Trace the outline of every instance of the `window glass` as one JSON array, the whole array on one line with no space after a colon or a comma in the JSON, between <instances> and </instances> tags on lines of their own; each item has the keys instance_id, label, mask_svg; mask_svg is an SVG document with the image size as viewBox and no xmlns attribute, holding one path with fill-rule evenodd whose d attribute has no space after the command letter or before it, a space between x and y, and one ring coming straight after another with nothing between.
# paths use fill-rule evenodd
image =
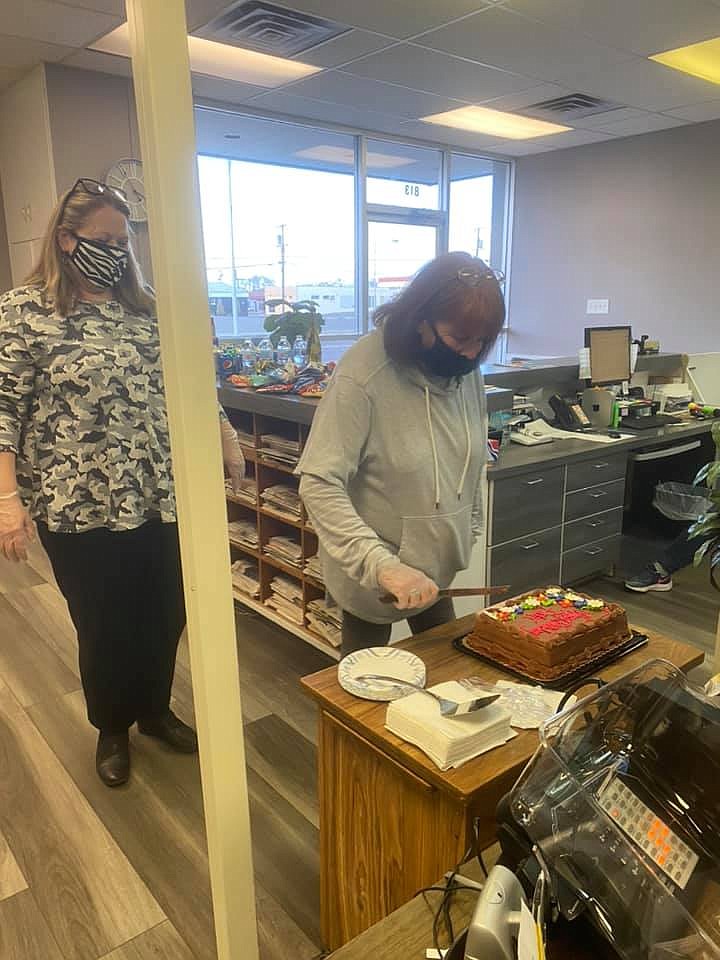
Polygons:
<instances>
[{"instance_id":1,"label":"window glass","mask_svg":"<svg viewBox=\"0 0 720 960\"><path fill-rule=\"evenodd\" d=\"M392 142L367 140L367 203L437 210L439 206L441 157L440 151Z\"/></svg>"},{"instance_id":2,"label":"window glass","mask_svg":"<svg viewBox=\"0 0 720 960\"><path fill-rule=\"evenodd\" d=\"M504 272L506 202L509 168L508 163L457 154L451 156L449 227L449 249L465 251L484 260L494 268Z\"/></svg>"}]
</instances>

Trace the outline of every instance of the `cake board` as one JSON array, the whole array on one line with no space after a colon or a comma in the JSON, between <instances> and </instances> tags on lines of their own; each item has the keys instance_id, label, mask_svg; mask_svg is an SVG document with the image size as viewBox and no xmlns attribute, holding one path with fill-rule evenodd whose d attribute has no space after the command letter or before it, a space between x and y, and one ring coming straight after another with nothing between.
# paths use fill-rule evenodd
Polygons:
<instances>
[{"instance_id":1,"label":"cake board","mask_svg":"<svg viewBox=\"0 0 720 960\"><path fill-rule=\"evenodd\" d=\"M467 635L454 640L453 645L459 652L471 656L524 682L550 689L561 691L567 689L583 679L591 676L598 670L607 666L626 655L639 649L648 643L648 637L632 629L631 635L612 650L604 652L579 667L573 668L566 673L552 679L541 679L509 667L472 649L465 643Z\"/></svg>"}]
</instances>

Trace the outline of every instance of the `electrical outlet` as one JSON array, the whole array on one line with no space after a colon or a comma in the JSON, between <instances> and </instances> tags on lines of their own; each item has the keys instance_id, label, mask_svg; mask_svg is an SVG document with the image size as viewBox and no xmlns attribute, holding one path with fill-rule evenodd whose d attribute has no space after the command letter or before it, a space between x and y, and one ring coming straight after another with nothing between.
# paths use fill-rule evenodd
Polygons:
<instances>
[{"instance_id":1,"label":"electrical outlet","mask_svg":"<svg viewBox=\"0 0 720 960\"><path fill-rule=\"evenodd\" d=\"M586 304L586 314L609 314L609 299L587 299Z\"/></svg>"}]
</instances>

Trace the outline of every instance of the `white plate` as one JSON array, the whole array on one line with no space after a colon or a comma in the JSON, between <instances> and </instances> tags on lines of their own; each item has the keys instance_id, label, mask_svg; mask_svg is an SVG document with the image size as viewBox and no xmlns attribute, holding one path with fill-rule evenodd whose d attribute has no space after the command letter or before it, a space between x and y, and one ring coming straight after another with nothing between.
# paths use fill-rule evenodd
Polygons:
<instances>
[{"instance_id":1,"label":"white plate","mask_svg":"<svg viewBox=\"0 0 720 960\"><path fill-rule=\"evenodd\" d=\"M338 681L347 692L365 699L380 701L391 701L407 695L408 691L393 687L389 682L355 679L365 674L378 674L424 686L426 681L426 669L422 660L407 651L391 647L378 647L365 649L349 654L341 660L338 666Z\"/></svg>"}]
</instances>

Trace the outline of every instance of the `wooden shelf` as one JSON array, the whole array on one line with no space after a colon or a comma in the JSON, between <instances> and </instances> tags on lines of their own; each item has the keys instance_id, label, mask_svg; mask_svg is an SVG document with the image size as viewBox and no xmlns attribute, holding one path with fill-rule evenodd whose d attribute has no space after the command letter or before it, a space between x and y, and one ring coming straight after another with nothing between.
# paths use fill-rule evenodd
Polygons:
<instances>
[{"instance_id":1,"label":"wooden shelf","mask_svg":"<svg viewBox=\"0 0 720 960\"><path fill-rule=\"evenodd\" d=\"M258 507L257 500L247 499L237 495L226 489L226 499L230 502L246 507L255 511L257 511Z\"/></svg>"},{"instance_id":2,"label":"wooden shelf","mask_svg":"<svg viewBox=\"0 0 720 960\"><path fill-rule=\"evenodd\" d=\"M241 449L243 453L244 458L248 461L253 462L257 462L257 451L255 447L250 447L244 444L240 443Z\"/></svg>"},{"instance_id":3,"label":"wooden shelf","mask_svg":"<svg viewBox=\"0 0 720 960\"><path fill-rule=\"evenodd\" d=\"M322 591L326 591L326 586L322 582L311 576L306 573L303 573L303 577L306 582L317 589Z\"/></svg>"},{"instance_id":4,"label":"wooden shelf","mask_svg":"<svg viewBox=\"0 0 720 960\"><path fill-rule=\"evenodd\" d=\"M299 637L336 661L340 660L340 651L318 637L305 628L289 620L276 611L261 602L250 597L233 587L233 597L239 603L258 613L293 634Z\"/></svg>"},{"instance_id":5,"label":"wooden shelf","mask_svg":"<svg viewBox=\"0 0 720 960\"><path fill-rule=\"evenodd\" d=\"M299 580L303 580L303 572L301 567L295 567L290 564L270 556L267 553L263 552L261 558L263 562Z\"/></svg>"},{"instance_id":6,"label":"wooden shelf","mask_svg":"<svg viewBox=\"0 0 720 960\"><path fill-rule=\"evenodd\" d=\"M261 557L259 550L249 547L230 537L229 536L229 541L232 546L244 553L254 558L259 560Z\"/></svg>"},{"instance_id":7,"label":"wooden shelf","mask_svg":"<svg viewBox=\"0 0 720 960\"><path fill-rule=\"evenodd\" d=\"M302 529L302 524L300 520L296 520L289 517L280 512L265 506L260 506L260 512L262 515L267 516L289 525L297 529Z\"/></svg>"},{"instance_id":8,"label":"wooden shelf","mask_svg":"<svg viewBox=\"0 0 720 960\"><path fill-rule=\"evenodd\" d=\"M291 476L295 474L296 467L289 467L283 464L270 461L265 459L258 453L256 460L256 463L267 468L273 469Z\"/></svg>"}]
</instances>

